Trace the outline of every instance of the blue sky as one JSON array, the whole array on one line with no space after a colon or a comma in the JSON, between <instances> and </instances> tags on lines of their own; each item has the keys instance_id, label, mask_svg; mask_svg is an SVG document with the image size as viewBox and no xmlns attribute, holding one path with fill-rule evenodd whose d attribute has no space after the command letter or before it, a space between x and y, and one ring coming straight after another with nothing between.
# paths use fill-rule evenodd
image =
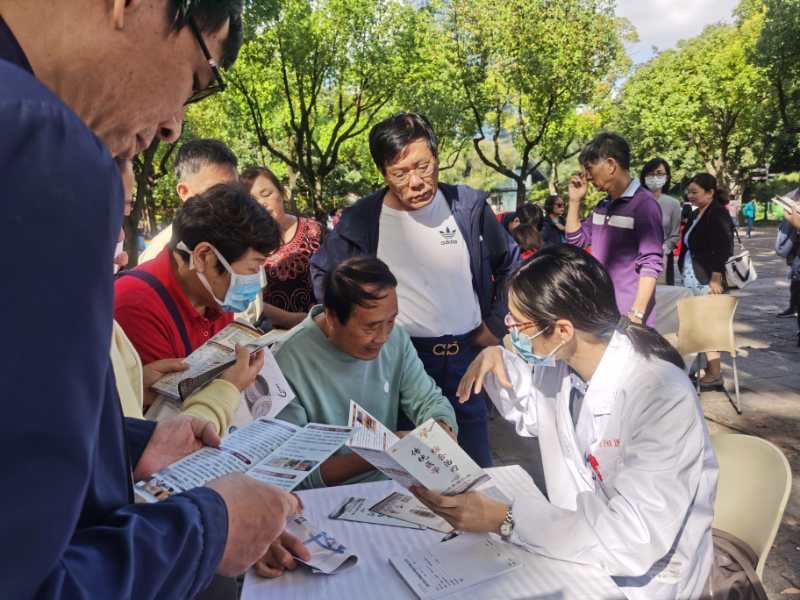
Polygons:
<instances>
[{"instance_id":1,"label":"blue sky","mask_svg":"<svg viewBox=\"0 0 800 600\"><path fill-rule=\"evenodd\" d=\"M653 56L653 46L663 50L674 47L679 40L695 37L708 25L722 21L731 21L731 13L740 0L617 0L617 14L628 18L635 25L641 41L628 49L631 58L637 63L644 62Z\"/></svg>"}]
</instances>

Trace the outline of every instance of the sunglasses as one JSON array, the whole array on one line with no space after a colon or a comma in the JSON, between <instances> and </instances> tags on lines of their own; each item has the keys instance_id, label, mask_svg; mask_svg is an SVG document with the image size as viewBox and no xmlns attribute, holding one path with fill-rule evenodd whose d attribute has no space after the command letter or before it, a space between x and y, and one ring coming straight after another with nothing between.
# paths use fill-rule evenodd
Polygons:
<instances>
[{"instance_id":1,"label":"sunglasses","mask_svg":"<svg viewBox=\"0 0 800 600\"><path fill-rule=\"evenodd\" d=\"M220 71L216 62L211 55L199 29L194 19L188 19L188 25L199 45L205 59L208 63L212 71L212 78L208 86L200 90L194 90L192 94L185 103L185 105L196 103L222 91L226 90L226 85L222 78Z\"/></svg>"}]
</instances>

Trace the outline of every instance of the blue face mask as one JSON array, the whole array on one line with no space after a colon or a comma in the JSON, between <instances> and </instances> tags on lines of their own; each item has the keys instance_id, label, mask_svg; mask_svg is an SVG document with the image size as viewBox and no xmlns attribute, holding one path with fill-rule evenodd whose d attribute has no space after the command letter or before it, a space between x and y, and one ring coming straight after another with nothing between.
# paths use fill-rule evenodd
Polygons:
<instances>
[{"instance_id":1,"label":"blue face mask","mask_svg":"<svg viewBox=\"0 0 800 600\"><path fill-rule=\"evenodd\" d=\"M517 354L528 363L535 367L554 367L556 364L555 354L564 344L563 340L558 346L545 356L536 355L533 351L532 340L542 334L545 330L541 330L532 336L520 332L515 329L511 329L511 336L512 344Z\"/></svg>"},{"instance_id":2,"label":"blue face mask","mask_svg":"<svg viewBox=\"0 0 800 600\"><path fill-rule=\"evenodd\" d=\"M198 272L197 275L201 283L220 306L222 311L237 313L245 311L261 292L266 282L263 268L254 274L241 274L235 273L230 265L216 248L211 247L218 259L230 274L230 284L223 300L219 300L215 295L205 275ZM190 249L181 241L176 248L190 253L190 269L194 268L193 258Z\"/></svg>"}]
</instances>

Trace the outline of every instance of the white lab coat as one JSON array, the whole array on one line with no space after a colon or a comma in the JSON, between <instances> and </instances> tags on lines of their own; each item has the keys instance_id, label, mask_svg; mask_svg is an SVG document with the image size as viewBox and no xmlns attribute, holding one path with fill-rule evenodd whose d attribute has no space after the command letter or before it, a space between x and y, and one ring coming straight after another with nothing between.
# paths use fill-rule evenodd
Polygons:
<instances>
[{"instance_id":1,"label":"white lab coat","mask_svg":"<svg viewBox=\"0 0 800 600\"><path fill-rule=\"evenodd\" d=\"M718 473L718 467L697 396L685 373L667 361L637 355L626 335L615 333L590 383L575 427L568 409L572 382L567 364L559 361L555 367L537 368L532 376L530 367L517 356L503 349L503 357L514 389L501 388L492 374L487 378L486 389L502 416L515 424L518 435L539 437L549 502L540 496L515 497L513 507L515 526L511 541L539 553L563 560L596 565L606 570L629 599L698 598L702 594L712 566L713 550L711 531ZM592 469L584 462L588 451L597 458L610 502L592 476Z\"/></svg>"}]
</instances>

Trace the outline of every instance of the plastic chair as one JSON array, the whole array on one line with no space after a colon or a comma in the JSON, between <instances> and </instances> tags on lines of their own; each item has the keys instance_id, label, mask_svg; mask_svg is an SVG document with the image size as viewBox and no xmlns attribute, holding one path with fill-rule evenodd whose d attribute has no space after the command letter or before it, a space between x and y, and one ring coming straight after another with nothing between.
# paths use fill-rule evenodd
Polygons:
<instances>
[{"instance_id":1,"label":"plastic chair","mask_svg":"<svg viewBox=\"0 0 800 600\"><path fill-rule=\"evenodd\" d=\"M704 352L726 352L731 355L733 367L735 390L735 401L725 392L738 414L742 413L740 401L740 394L737 363L736 364L737 353L734 335L734 318L739 299L729 295L707 295L682 299L677 303L679 324L677 348L682 356ZM698 378L698 392L700 387Z\"/></svg>"},{"instance_id":2,"label":"plastic chair","mask_svg":"<svg viewBox=\"0 0 800 600\"><path fill-rule=\"evenodd\" d=\"M792 481L791 469L788 461L780 449L769 441L753 436L737 434L719 434L710 436L719 464L719 477L713 526L736 536L747 543L759 557L755 571L762 580L764 566L780 525L789 497Z\"/></svg>"}]
</instances>

